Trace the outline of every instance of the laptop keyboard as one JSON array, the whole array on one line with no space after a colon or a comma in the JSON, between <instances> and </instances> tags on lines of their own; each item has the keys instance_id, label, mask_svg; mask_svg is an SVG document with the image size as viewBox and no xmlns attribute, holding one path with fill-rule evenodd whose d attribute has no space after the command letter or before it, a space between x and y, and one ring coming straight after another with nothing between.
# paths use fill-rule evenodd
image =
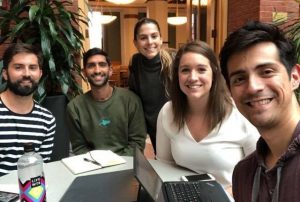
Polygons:
<instances>
[{"instance_id":1,"label":"laptop keyboard","mask_svg":"<svg viewBox=\"0 0 300 202\"><path fill-rule=\"evenodd\" d=\"M203 194L201 198L200 199L201 192L200 194L201 187L200 189L201 185L199 182L179 182L181 183L175 182L167 182L169 183L165 183L165 186L169 201L187 202L200 202L205 201L205 202L210 201L212 200L203 200Z\"/></svg>"}]
</instances>

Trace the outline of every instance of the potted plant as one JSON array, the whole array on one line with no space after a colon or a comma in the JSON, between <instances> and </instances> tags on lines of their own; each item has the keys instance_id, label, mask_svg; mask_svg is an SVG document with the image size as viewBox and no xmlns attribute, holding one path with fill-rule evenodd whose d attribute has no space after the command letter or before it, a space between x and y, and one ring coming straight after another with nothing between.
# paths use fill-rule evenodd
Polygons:
<instances>
[{"instance_id":1,"label":"potted plant","mask_svg":"<svg viewBox=\"0 0 300 202\"><path fill-rule=\"evenodd\" d=\"M286 37L290 39L294 42L295 46L296 57L297 59L297 63L300 64L300 18L298 17L294 17L290 18L277 18L275 22L273 23L277 26L280 27L283 32L285 33ZM300 86L296 91L296 95L299 103L300 103ZM294 0L299 3L300 3L300 0Z\"/></svg>"},{"instance_id":2,"label":"potted plant","mask_svg":"<svg viewBox=\"0 0 300 202\"><path fill-rule=\"evenodd\" d=\"M0 40L0 44L6 44L20 42L32 44L40 46L44 57L43 70L43 76L35 95L35 99L51 111L56 118L56 132L54 140L54 148L52 156L52 160L58 160L69 155L69 145L68 130L65 123L65 118L64 114L66 105L69 99L83 92L77 81L78 77L81 78L81 69L80 64L83 36L79 29L79 22L87 23L86 18L81 14L74 12L69 9L73 2L67 0L63 1L57 0L11 0L9 3L9 8L0 8L0 29L1 33ZM1 74L0 76L0 82L2 81ZM64 96L57 96L61 94Z\"/></svg>"},{"instance_id":3,"label":"potted plant","mask_svg":"<svg viewBox=\"0 0 300 202\"><path fill-rule=\"evenodd\" d=\"M296 19L294 19L288 22L290 24L284 28L285 34L286 32L287 37L291 38L294 42L296 47L296 54L298 63L300 64L300 19L298 18Z\"/></svg>"},{"instance_id":4,"label":"potted plant","mask_svg":"<svg viewBox=\"0 0 300 202\"><path fill-rule=\"evenodd\" d=\"M60 92L66 95L69 99L82 92L81 87L77 82L76 77L81 76L80 57L82 46L83 35L79 30L79 22L87 23L86 19L81 14L70 11L67 7L72 6L72 2L68 1L52 0L11 0L8 9L0 8L0 27L1 33L0 44L20 42L34 44L40 46L44 57L43 72L43 76L36 94L35 98L38 102L42 102L46 95L54 95Z\"/></svg>"},{"instance_id":5,"label":"potted plant","mask_svg":"<svg viewBox=\"0 0 300 202\"><path fill-rule=\"evenodd\" d=\"M292 39L294 42L296 50L297 63L300 64L300 20L299 18L296 18L289 20L284 23L283 26L284 27L283 30L288 38ZM296 91L296 94L299 102L300 104L300 86Z\"/></svg>"}]
</instances>

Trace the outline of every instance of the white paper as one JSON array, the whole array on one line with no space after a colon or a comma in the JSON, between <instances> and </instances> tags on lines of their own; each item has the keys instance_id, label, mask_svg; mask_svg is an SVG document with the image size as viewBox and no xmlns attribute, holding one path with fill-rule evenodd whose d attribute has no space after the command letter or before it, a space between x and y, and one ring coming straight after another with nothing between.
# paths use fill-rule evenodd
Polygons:
<instances>
[{"instance_id":1,"label":"white paper","mask_svg":"<svg viewBox=\"0 0 300 202\"><path fill-rule=\"evenodd\" d=\"M15 193L19 194L19 188L17 184L0 184L0 190L3 191Z\"/></svg>"},{"instance_id":2,"label":"white paper","mask_svg":"<svg viewBox=\"0 0 300 202\"><path fill-rule=\"evenodd\" d=\"M121 164L126 162L125 159L109 150L94 150L89 153L79 155L66 158L65 158L61 160L68 169L74 174L78 174L94 170L99 169L103 167L111 166ZM94 161L98 162L101 165L97 165L90 161ZM91 160L89 161L88 161L84 160L85 158ZM91 157L92 154L92 159Z\"/></svg>"}]
</instances>

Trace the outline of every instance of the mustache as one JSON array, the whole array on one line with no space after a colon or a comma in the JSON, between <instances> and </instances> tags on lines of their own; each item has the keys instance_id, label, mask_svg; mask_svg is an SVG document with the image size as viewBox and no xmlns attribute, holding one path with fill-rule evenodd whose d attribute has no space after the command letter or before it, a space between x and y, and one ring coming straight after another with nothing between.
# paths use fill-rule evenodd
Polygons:
<instances>
[{"instance_id":1,"label":"mustache","mask_svg":"<svg viewBox=\"0 0 300 202\"><path fill-rule=\"evenodd\" d=\"M29 76L23 76L22 79L18 80L19 83L23 81L31 81L29 82L34 83L33 79Z\"/></svg>"},{"instance_id":2,"label":"mustache","mask_svg":"<svg viewBox=\"0 0 300 202\"><path fill-rule=\"evenodd\" d=\"M98 72L100 73L95 73L91 75L91 77L100 76L105 76L107 74L103 73Z\"/></svg>"}]
</instances>

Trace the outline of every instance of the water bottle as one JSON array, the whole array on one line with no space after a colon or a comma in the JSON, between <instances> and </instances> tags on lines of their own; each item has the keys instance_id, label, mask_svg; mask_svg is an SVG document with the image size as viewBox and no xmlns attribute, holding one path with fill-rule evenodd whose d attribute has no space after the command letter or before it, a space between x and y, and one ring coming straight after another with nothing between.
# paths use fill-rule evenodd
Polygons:
<instances>
[{"instance_id":1,"label":"water bottle","mask_svg":"<svg viewBox=\"0 0 300 202\"><path fill-rule=\"evenodd\" d=\"M18 175L19 186L20 192L20 202L46 202L46 190L44 174L43 169L43 160L41 156L37 153L35 151L32 143L24 143L24 153L19 159L17 163Z\"/></svg>"}]
</instances>

